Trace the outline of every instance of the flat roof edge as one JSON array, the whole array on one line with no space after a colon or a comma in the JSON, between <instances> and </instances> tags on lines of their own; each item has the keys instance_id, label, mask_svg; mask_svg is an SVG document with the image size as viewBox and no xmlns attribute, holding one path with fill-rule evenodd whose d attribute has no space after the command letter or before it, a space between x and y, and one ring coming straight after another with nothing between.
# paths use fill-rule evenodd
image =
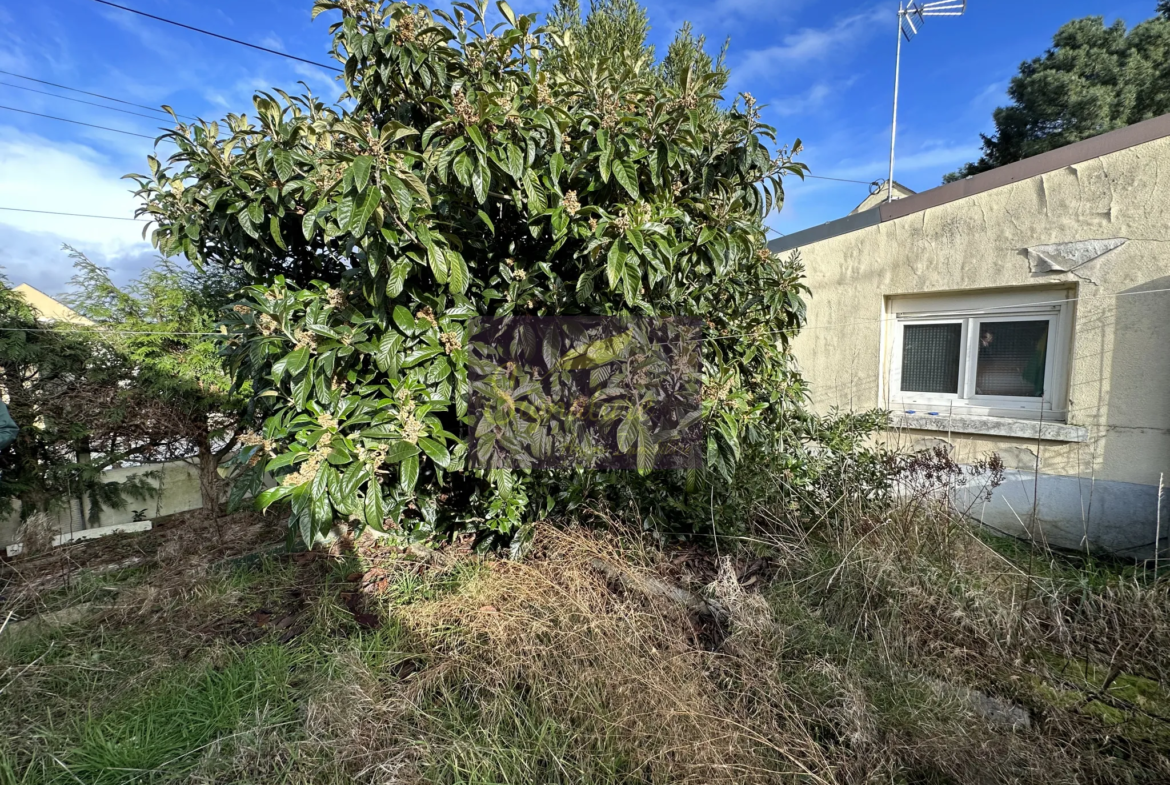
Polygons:
<instances>
[{"instance_id":1,"label":"flat roof edge","mask_svg":"<svg viewBox=\"0 0 1170 785\"><path fill-rule=\"evenodd\" d=\"M768 249L774 253L781 253L827 239L879 224L882 220L879 208L872 208L865 211L853 214L775 239L768 243Z\"/></svg>"},{"instance_id":2,"label":"flat roof edge","mask_svg":"<svg viewBox=\"0 0 1170 785\"><path fill-rule=\"evenodd\" d=\"M767 247L776 254L881 223L893 220L1107 155L1170 136L1170 114L1166 114L1084 140L923 192L882 204L865 212L828 222L772 241ZM850 219L866 218L855 224Z\"/></svg>"}]
</instances>

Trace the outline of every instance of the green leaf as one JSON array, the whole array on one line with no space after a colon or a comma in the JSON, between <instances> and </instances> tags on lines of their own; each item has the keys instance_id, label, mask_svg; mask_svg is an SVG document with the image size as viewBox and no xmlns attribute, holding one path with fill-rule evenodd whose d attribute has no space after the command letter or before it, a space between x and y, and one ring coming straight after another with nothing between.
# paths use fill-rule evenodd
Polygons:
<instances>
[{"instance_id":1,"label":"green leaf","mask_svg":"<svg viewBox=\"0 0 1170 785\"><path fill-rule=\"evenodd\" d=\"M364 233L365 227L370 218L379 205L381 198L380 192L375 188L370 188L365 193L359 208L354 215L351 229L355 235L360 236Z\"/></svg>"},{"instance_id":2,"label":"green leaf","mask_svg":"<svg viewBox=\"0 0 1170 785\"><path fill-rule=\"evenodd\" d=\"M383 531L387 511L380 486L372 481L367 487L363 507L363 517L365 524L377 531Z\"/></svg>"},{"instance_id":3,"label":"green leaf","mask_svg":"<svg viewBox=\"0 0 1170 785\"><path fill-rule=\"evenodd\" d=\"M310 349L306 346L295 350L288 354L285 360L287 370L294 378L306 366L310 357Z\"/></svg>"},{"instance_id":4,"label":"green leaf","mask_svg":"<svg viewBox=\"0 0 1170 785\"><path fill-rule=\"evenodd\" d=\"M478 216L488 228L490 232L494 235L495 233L495 228L493 223L487 214L482 210L477 210Z\"/></svg>"},{"instance_id":5,"label":"green leaf","mask_svg":"<svg viewBox=\"0 0 1170 785\"><path fill-rule=\"evenodd\" d=\"M515 179L519 181L523 175L523 165L522 156L519 148L512 144L507 145L507 154L508 172Z\"/></svg>"},{"instance_id":6,"label":"green leaf","mask_svg":"<svg viewBox=\"0 0 1170 785\"><path fill-rule=\"evenodd\" d=\"M510 25L516 27L517 23L515 15L511 8L505 0L498 0L497 6Z\"/></svg>"},{"instance_id":7,"label":"green leaf","mask_svg":"<svg viewBox=\"0 0 1170 785\"><path fill-rule=\"evenodd\" d=\"M336 469L326 464L319 469L310 485L311 503L311 510L314 524L318 531L324 530L333 522L333 508L330 502L329 487L331 474L336 474Z\"/></svg>"},{"instance_id":8,"label":"green leaf","mask_svg":"<svg viewBox=\"0 0 1170 785\"><path fill-rule=\"evenodd\" d=\"M305 213L302 223L302 228L304 236L306 240L311 240L313 236L316 220L321 208L315 207Z\"/></svg>"},{"instance_id":9,"label":"green leaf","mask_svg":"<svg viewBox=\"0 0 1170 785\"><path fill-rule=\"evenodd\" d=\"M392 376L398 376L399 354L402 348L403 338L399 333L387 332L380 342L375 355L375 361L379 370Z\"/></svg>"},{"instance_id":10,"label":"green leaf","mask_svg":"<svg viewBox=\"0 0 1170 785\"><path fill-rule=\"evenodd\" d=\"M472 158L465 152L458 155L454 162L453 169L460 183L466 187L471 187L472 170L475 165Z\"/></svg>"},{"instance_id":11,"label":"green leaf","mask_svg":"<svg viewBox=\"0 0 1170 785\"><path fill-rule=\"evenodd\" d=\"M404 332L408 334L414 333L417 329L416 321L408 309L401 305L396 305L393 311L393 319L396 325Z\"/></svg>"},{"instance_id":12,"label":"green leaf","mask_svg":"<svg viewBox=\"0 0 1170 785\"><path fill-rule=\"evenodd\" d=\"M637 302L640 297L641 281L641 271L636 264L630 264L627 259L627 263L623 272L623 291L626 301L631 304Z\"/></svg>"},{"instance_id":13,"label":"green leaf","mask_svg":"<svg viewBox=\"0 0 1170 785\"><path fill-rule=\"evenodd\" d=\"M335 506L346 509L351 513L356 511L358 503L357 493L362 484L368 478L367 465L359 461L354 461L349 465L336 484L331 487L331 496L334 500Z\"/></svg>"},{"instance_id":14,"label":"green leaf","mask_svg":"<svg viewBox=\"0 0 1170 785\"><path fill-rule=\"evenodd\" d=\"M291 486L278 485L261 492L256 498L256 508L262 511L265 510L273 504L287 497L293 490Z\"/></svg>"},{"instance_id":15,"label":"green leaf","mask_svg":"<svg viewBox=\"0 0 1170 785\"><path fill-rule=\"evenodd\" d=\"M277 149L273 155L274 164L278 177L282 181L287 181L291 179L295 173L295 168L292 154L288 150L282 149Z\"/></svg>"},{"instance_id":16,"label":"green leaf","mask_svg":"<svg viewBox=\"0 0 1170 785\"><path fill-rule=\"evenodd\" d=\"M416 486L419 473L419 460L417 454L408 457L402 461L399 468L400 474L400 484L403 489L408 492L412 492Z\"/></svg>"},{"instance_id":17,"label":"green leaf","mask_svg":"<svg viewBox=\"0 0 1170 785\"><path fill-rule=\"evenodd\" d=\"M435 463L441 467L446 468L450 462L450 454L446 447L437 441L426 437L420 437L418 441L418 445Z\"/></svg>"},{"instance_id":18,"label":"green leaf","mask_svg":"<svg viewBox=\"0 0 1170 785\"><path fill-rule=\"evenodd\" d=\"M355 158L351 166L350 171L352 172L353 184L356 191L361 192L365 190L369 180L371 171L373 164L373 158L368 155L361 155Z\"/></svg>"},{"instance_id":19,"label":"green leaf","mask_svg":"<svg viewBox=\"0 0 1170 785\"><path fill-rule=\"evenodd\" d=\"M357 205L354 197L346 196L340 202L337 206L336 218L342 231L347 231L354 219Z\"/></svg>"},{"instance_id":20,"label":"green leaf","mask_svg":"<svg viewBox=\"0 0 1170 785\"><path fill-rule=\"evenodd\" d=\"M275 243L283 250L288 250L281 234L279 218L275 215L270 216L270 233Z\"/></svg>"},{"instance_id":21,"label":"green leaf","mask_svg":"<svg viewBox=\"0 0 1170 785\"><path fill-rule=\"evenodd\" d=\"M454 251L450 251L446 254L448 263L448 280L449 290L455 294L462 294L466 292L469 283L470 275L466 263L460 254Z\"/></svg>"},{"instance_id":22,"label":"green leaf","mask_svg":"<svg viewBox=\"0 0 1170 785\"><path fill-rule=\"evenodd\" d=\"M614 242L611 246L608 254L606 271L610 290L617 289L622 281L625 265L626 254L623 242L619 240Z\"/></svg>"},{"instance_id":23,"label":"green leaf","mask_svg":"<svg viewBox=\"0 0 1170 785\"><path fill-rule=\"evenodd\" d=\"M389 189L394 200L399 214L404 217L409 216L412 205L412 196L411 191L403 181L392 174L387 173L384 179Z\"/></svg>"},{"instance_id":24,"label":"green leaf","mask_svg":"<svg viewBox=\"0 0 1170 785\"><path fill-rule=\"evenodd\" d=\"M402 360L400 364L402 368L410 368L436 356L444 351L439 347L424 346L415 349L408 353Z\"/></svg>"},{"instance_id":25,"label":"green leaf","mask_svg":"<svg viewBox=\"0 0 1170 785\"><path fill-rule=\"evenodd\" d=\"M303 453L291 452L287 452L276 456L269 460L264 469L269 472L292 465L297 458L303 455Z\"/></svg>"},{"instance_id":26,"label":"green leaf","mask_svg":"<svg viewBox=\"0 0 1170 785\"><path fill-rule=\"evenodd\" d=\"M644 238L639 230L631 226L625 233L625 237L633 248L640 254L645 254L644 242Z\"/></svg>"},{"instance_id":27,"label":"green leaf","mask_svg":"<svg viewBox=\"0 0 1170 785\"><path fill-rule=\"evenodd\" d=\"M623 420L617 430L617 443L619 450L623 453L627 453L634 444L639 428L639 410L632 406Z\"/></svg>"},{"instance_id":28,"label":"green leaf","mask_svg":"<svg viewBox=\"0 0 1170 785\"><path fill-rule=\"evenodd\" d=\"M385 457L385 463L398 463L403 461L412 456L417 456L419 453L419 448L415 445L402 439L394 442L390 445Z\"/></svg>"},{"instance_id":29,"label":"green leaf","mask_svg":"<svg viewBox=\"0 0 1170 785\"><path fill-rule=\"evenodd\" d=\"M402 180L417 198L429 207L431 206L431 202L430 195L425 184L411 171L403 169L395 170L395 176Z\"/></svg>"},{"instance_id":30,"label":"green leaf","mask_svg":"<svg viewBox=\"0 0 1170 785\"><path fill-rule=\"evenodd\" d=\"M484 167L476 167L471 174L471 184L477 199L481 204L487 201L487 196L488 184L490 181L490 173L487 172Z\"/></svg>"},{"instance_id":31,"label":"green leaf","mask_svg":"<svg viewBox=\"0 0 1170 785\"><path fill-rule=\"evenodd\" d=\"M479 128L475 126L469 126L467 129L467 134L472 140L476 147L482 152L487 153L487 146L484 138Z\"/></svg>"},{"instance_id":32,"label":"green leaf","mask_svg":"<svg viewBox=\"0 0 1170 785\"><path fill-rule=\"evenodd\" d=\"M447 255L443 249L432 244L428 249L428 259L433 274L437 282L441 284L446 284L448 279L448 262Z\"/></svg>"},{"instance_id":33,"label":"green leaf","mask_svg":"<svg viewBox=\"0 0 1170 785\"><path fill-rule=\"evenodd\" d=\"M385 294L392 299L397 297L403 290L404 284L409 274L411 267L409 262L398 262L391 268Z\"/></svg>"},{"instance_id":34,"label":"green leaf","mask_svg":"<svg viewBox=\"0 0 1170 785\"><path fill-rule=\"evenodd\" d=\"M628 161L624 162L618 162L613 163L613 174L615 178L625 189L633 199L637 200L640 196L638 187L636 169L636 164Z\"/></svg>"},{"instance_id":35,"label":"green leaf","mask_svg":"<svg viewBox=\"0 0 1170 785\"><path fill-rule=\"evenodd\" d=\"M644 475L652 471L655 465L658 449L658 445L648 437L646 433L641 433L637 441L637 468L639 473Z\"/></svg>"}]
</instances>

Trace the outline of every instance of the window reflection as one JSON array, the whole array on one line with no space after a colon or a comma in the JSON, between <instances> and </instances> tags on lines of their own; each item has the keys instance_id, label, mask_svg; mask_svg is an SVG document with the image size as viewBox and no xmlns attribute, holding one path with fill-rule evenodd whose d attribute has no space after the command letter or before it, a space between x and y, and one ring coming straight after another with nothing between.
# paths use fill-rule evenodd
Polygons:
<instances>
[{"instance_id":1,"label":"window reflection","mask_svg":"<svg viewBox=\"0 0 1170 785\"><path fill-rule=\"evenodd\" d=\"M1028 397L1042 397L1044 392L1044 377L1049 328L1049 320L1027 321L978 322L979 341L975 391L977 395Z\"/></svg>"}]
</instances>

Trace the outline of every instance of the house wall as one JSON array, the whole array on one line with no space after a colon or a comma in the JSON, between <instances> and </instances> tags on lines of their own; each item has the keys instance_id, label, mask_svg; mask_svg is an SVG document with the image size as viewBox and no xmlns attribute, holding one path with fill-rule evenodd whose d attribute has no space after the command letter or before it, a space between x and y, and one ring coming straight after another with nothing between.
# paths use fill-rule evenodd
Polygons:
<instances>
[{"instance_id":1,"label":"house wall","mask_svg":"<svg viewBox=\"0 0 1170 785\"><path fill-rule=\"evenodd\" d=\"M1014 471L991 504L977 504L973 514L1006 531L1037 537L1067 548L1094 545L1139 556L1152 552L1157 515L1159 475L1170 472L1170 292L1156 290L1170 289L1170 139L1162 138L800 248L811 292L808 327L795 339L794 351L810 384L815 410L886 408L883 329L890 325L885 303L889 296L1067 284L1077 293L1069 373L1068 424L1085 427L1085 441L1042 440L907 429L889 435L893 442L906 446L945 442L964 463L996 450ZM1034 273L1027 250L1039 245L1122 238L1126 243L1072 273ZM1162 531L1170 530L1170 507Z\"/></svg>"},{"instance_id":2,"label":"house wall","mask_svg":"<svg viewBox=\"0 0 1170 785\"><path fill-rule=\"evenodd\" d=\"M159 472L161 477L150 482L162 491L142 500L129 499L124 510L105 509L101 511L100 525L104 527L131 522L134 510L145 510L148 519L202 507L202 500L197 467L181 461L135 467L112 469L102 473L106 481L124 481L133 475L149 471ZM6 519L0 519L0 548L16 542L16 533L20 522L19 509ZM60 532L64 533L81 528L77 520L77 505L74 501L71 512L67 507L55 516L55 524Z\"/></svg>"},{"instance_id":3,"label":"house wall","mask_svg":"<svg viewBox=\"0 0 1170 785\"><path fill-rule=\"evenodd\" d=\"M35 312L38 318L52 322L65 322L73 324L93 326L94 322L87 318L77 313L64 304L28 285L23 283L12 289L24 299Z\"/></svg>"}]
</instances>

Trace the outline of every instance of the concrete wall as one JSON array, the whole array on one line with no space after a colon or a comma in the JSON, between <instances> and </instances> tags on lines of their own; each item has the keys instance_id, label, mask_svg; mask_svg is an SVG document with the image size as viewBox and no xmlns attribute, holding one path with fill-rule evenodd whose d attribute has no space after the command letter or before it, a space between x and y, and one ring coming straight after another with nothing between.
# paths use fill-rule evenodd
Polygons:
<instances>
[{"instance_id":1,"label":"concrete wall","mask_svg":"<svg viewBox=\"0 0 1170 785\"><path fill-rule=\"evenodd\" d=\"M108 481L125 481L129 476L147 471L161 472L161 480L151 481L161 492L142 500L129 499L124 510L102 509L100 525L104 527L133 521L133 510L146 510L146 518L152 518L202 507L202 500L197 467L180 461L127 468L112 469L104 473ZM57 528L63 533L81 528L76 501L70 507L61 511L56 517ZM16 541L16 532L19 525L19 511L5 520L0 520L0 548Z\"/></svg>"},{"instance_id":2,"label":"concrete wall","mask_svg":"<svg viewBox=\"0 0 1170 785\"><path fill-rule=\"evenodd\" d=\"M1009 455L1016 473L992 502L974 513L1013 533L1044 531L1044 539L1065 547L1083 547L1085 538L1100 546L1140 555L1152 552L1154 536L1159 474L1170 473L1170 292L1154 291L1170 288L1170 139L1163 138L801 247L811 293L808 326L794 342L795 353L811 386L815 410L885 408L888 361L881 350L892 321L886 312L888 297L1067 284L1076 297L1068 386L1068 424L1085 427L1084 441L1049 440L908 429L892 437L901 443L938 438L953 446L957 459L968 461L995 450ZM1033 250L1040 246L1092 240L1123 240L1116 248L1072 272L1047 272ZM1170 528L1170 509L1166 511L1163 532Z\"/></svg>"}]
</instances>

